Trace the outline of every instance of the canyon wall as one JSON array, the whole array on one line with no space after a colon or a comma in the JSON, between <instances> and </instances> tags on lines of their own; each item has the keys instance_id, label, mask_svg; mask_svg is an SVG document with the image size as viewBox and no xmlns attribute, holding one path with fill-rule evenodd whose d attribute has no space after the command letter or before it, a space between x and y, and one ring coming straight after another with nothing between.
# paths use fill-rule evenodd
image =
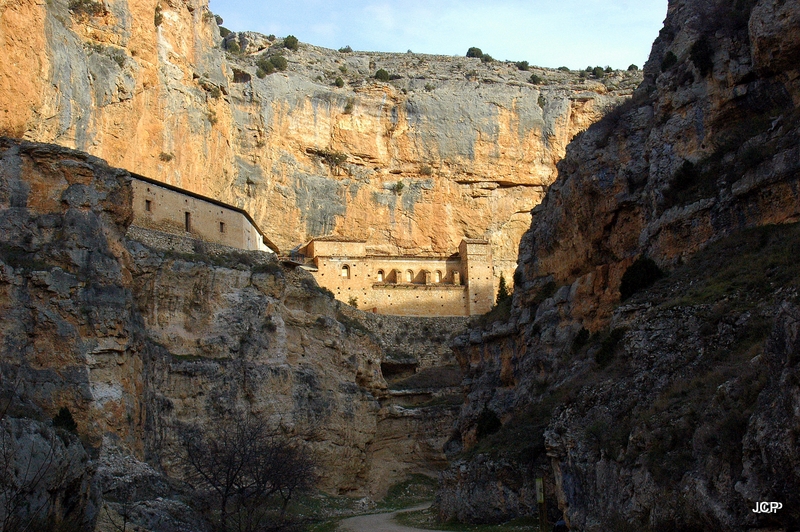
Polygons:
<instances>
[{"instance_id":1,"label":"canyon wall","mask_svg":"<svg viewBox=\"0 0 800 532\"><path fill-rule=\"evenodd\" d=\"M296 441L303 442L317 462L320 489L330 494L378 498L410 473L431 474L445 464L441 448L458 405L433 401L442 390L452 395L461 374L446 346L452 333L464 327L463 319L388 322L341 304L322 291L306 271L283 268L271 254L241 251L183 238L182 251L163 251L140 242L168 242L170 235L127 238L132 216L130 175L84 153L56 146L0 139L0 362L2 477L5 489L9 471L33 452L36 464L48 472L43 481L29 482L30 500L43 501L39 517L54 525L65 521L87 527L104 514L102 503L118 510L135 495L139 524L153 530L164 530L146 521L160 515L181 530L198 530L202 519L186 503L186 495L167 476L182 477L174 458L178 454L180 426L205 426L222 409L239 409L265 418ZM412 382L391 393L381 371L385 361L420 369L449 365L449 379L421 387ZM54 420L63 407L70 411L76 427L65 429ZM437 332L423 338L417 327ZM48 465L48 452L58 460Z\"/></svg>"},{"instance_id":2,"label":"canyon wall","mask_svg":"<svg viewBox=\"0 0 800 532\"><path fill-rule=\"evenodd\" d=\"M534 212L531 228L522 239L513 305L507 315L456 340L467 391L456 433L447 446L452 465L442 478L438 509L442 518L494 522L536 513L534 478L544 476L551 520L564 516L575 530L710 530L795 529L800 521L794 494L800 484L794 450L800 419L797 415L797 312L799 272L795 264L800 203L800 72L797 4L775 0L734 2L671 0L668 15L645 68L644 81L630 100L579 136L569 146L558 177ZM753 513L757 501L783 501L783 510L773 514Z\"/></svg>"},{"instance_id":3,"label":"canyon wall","mask_svg":"<svg viewBox=\"0 0 800 532\"><path fill-rule=\"evenodd\" d=\"M530 224L529 214L553 179L568 141L629 95L642 79L638 72L612 72L602 80L581 78L574 72L534 69L543 83L530 84L530 73L505 62L482 63L480 59L413 54L343 53L302 44L295 52L252 32L230 35L223 44L217 23L205 0L74 2L6 2L0 9L0 50L6 58L0 66L0 128L7 135L76 148L108 160L113 165L219 199L247 210L276 244L286 252L316 236L333 234L366 240L374 252L396 254L442 254L454 252L463 237L491 240L497 279L502 272L510 284L520 237ZM288 68L259 78L257 60L279 54L288 59ZM380 83L372 76L382 67L395 79Z\"/></svg>"}]
</instances>

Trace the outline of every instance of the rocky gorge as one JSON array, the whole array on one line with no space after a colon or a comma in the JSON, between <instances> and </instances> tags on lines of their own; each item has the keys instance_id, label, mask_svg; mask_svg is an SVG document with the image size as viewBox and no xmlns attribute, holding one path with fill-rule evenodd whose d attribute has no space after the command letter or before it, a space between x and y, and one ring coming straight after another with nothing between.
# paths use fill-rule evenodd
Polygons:
<instances>
[{"instance_id":1,"label":"rocky gorge","mask_svg":"<svg viewBox=\"0 0 800 532\"><path fill-rule=\"evenodd\" d=\"M796 268L800 134L797 108L800 97L798 5L783 1L691 2L673 0L634 97L574 140L521 245L514 298L507 316L456 339L457 356L466 373L466 401L447 449L453 465L443 475L439 498L439 518L496 523L536 512L535 478L544 477L553 519L563 515L573 530L794 530L800 521L794 500L798 485L796 444L798 387L796 381L798 272ZM753 512L759 501L784 501L782 510L771 515Z\"/></svg>"}]
</instances>

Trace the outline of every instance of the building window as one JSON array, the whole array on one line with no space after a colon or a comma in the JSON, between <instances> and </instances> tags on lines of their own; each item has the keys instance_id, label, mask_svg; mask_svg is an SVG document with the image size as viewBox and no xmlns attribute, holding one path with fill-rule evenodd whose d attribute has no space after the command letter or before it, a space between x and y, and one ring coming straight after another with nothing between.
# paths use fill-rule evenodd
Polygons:
<instances>
[{"instance_id":1,"label":"building window","mask_svg":"<svg viewBox=\"0 0 800 532\"><path fill-rule=\"evenodd\" d=\"M435 282L437 283L441 283L442 281L442 272L438 270L437 269L435 276Z\"/></svg>"},{"instance_id":2,"label":"building window","mask_svg":"<svg viewBox=\"0 0 800 532\"><path fill-rule=\"evenodd\" d=\"M384 280L384 272L383 270L379 270L377 273L377 281L379 282L383 282Z\"/></svg>"},{"instance_id":3,"label":"building window","mask_svg":"<svg viewBox=\"0 0 800 532\"><path fill-rule=\"evenodd\" d=\"M221 233L225 233L225 223L223 222L219 222L219 232Z\"/></svg>"},{"instance_id":4,"label":"building window","mask_svg":"<svg viewBox=\"0 0 800 532\"><path fill-rule=\"evenodd\" d=\"M407 270L406 275L406 282L411 283L413 280L413 273L411 270Z\"/></svg>"},{"instance_id":5,"label":"building window","mask_svg":"<svg viewBox=\"0 0 800 532\"><path fill-rule=\"evenodd\" d=\"M185 212L185 231L190 233L191 229L191 213L189 212Z\"/></svg>"},{"instance_id":6,"label":"building window","mask_svg":"<svg viewBox=\"0 0 800 532\"><path fill-rule=\"evenodd\" d=\"M341 277L344 278L350 278L350 269L348 265L343 265L341 271Z\"/></svg>"},{"instance_id":7,"label":"building window","mask_svg":"<svg viewBox=\"0 0 800 532\"><path fill-rule=\"evenodd\" d=\"M145 209L147 212L151 212L152 210L152 205L151 200L145 200Z\"/></svg>"}]
</instances>

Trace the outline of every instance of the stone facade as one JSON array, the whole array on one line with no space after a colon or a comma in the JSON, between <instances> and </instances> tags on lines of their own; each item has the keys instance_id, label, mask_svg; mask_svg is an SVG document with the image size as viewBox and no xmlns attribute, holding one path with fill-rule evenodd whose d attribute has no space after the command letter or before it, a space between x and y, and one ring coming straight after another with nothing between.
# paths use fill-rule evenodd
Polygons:
<instances>
[{"instance_id":1,"label":"stone facade","mask_svg":"<svg viewBox=\"0 0 800 532\"><path fill-rule=\"evenodd\" d=\"M426 257L370 255L365 242L332 237L312 240L302 250L305 256L312 259L316 268L313 274L320 285L331 290L337 299L348 303L355 302L359 308L382 314L413 316L466 316L482 314L490 310L494 301L493 271L491 247L488 241L463 239L457 253L450 256Z\"/></svg>"},{"instance_id":2,"label":"stone facade","mask_svg":"<svg viewBox=\"0 0 800 532\"><path fill-rule=\"evenodd\" d=\"M261 231L246 211L207 197L141 176L132 175L134 226L192 238L210 243L246 250L254 250L272 253L279 251Z\"/></svg>"}]
</instances>

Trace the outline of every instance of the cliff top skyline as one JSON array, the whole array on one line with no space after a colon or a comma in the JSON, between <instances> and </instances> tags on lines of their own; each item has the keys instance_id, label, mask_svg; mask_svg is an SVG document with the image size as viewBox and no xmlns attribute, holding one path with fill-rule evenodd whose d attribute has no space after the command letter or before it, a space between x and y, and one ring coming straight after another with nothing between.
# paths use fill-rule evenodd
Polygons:
<instances>
[{"instance_id":1,"label":"cliff top skyline","mask_svg":"<svg viewBox=\"0 0 800 532\"><path fill-rule=\"evenodd\" d=\"M354 50L385 52L404 52L410 50L419 53L451 55L464 55L469 47L474 46L500 60L528 61L532 64L555 68L563 65L577 70L592 64L624 69L630 64L643 65L666 14L666 0L624 0L612 3L595 0L534 1L504 0L490 4L473 0L449 0L432 3L421 0L410 0L404 3L369 0L351 0L331 3L318 0L300 0L291 4L245 0L211 0L210 9L224 18L224 26L234 31L255 31L279 36L296 35L301 41L335 49L350 45Z\"/></svg>"}]
</instances>

